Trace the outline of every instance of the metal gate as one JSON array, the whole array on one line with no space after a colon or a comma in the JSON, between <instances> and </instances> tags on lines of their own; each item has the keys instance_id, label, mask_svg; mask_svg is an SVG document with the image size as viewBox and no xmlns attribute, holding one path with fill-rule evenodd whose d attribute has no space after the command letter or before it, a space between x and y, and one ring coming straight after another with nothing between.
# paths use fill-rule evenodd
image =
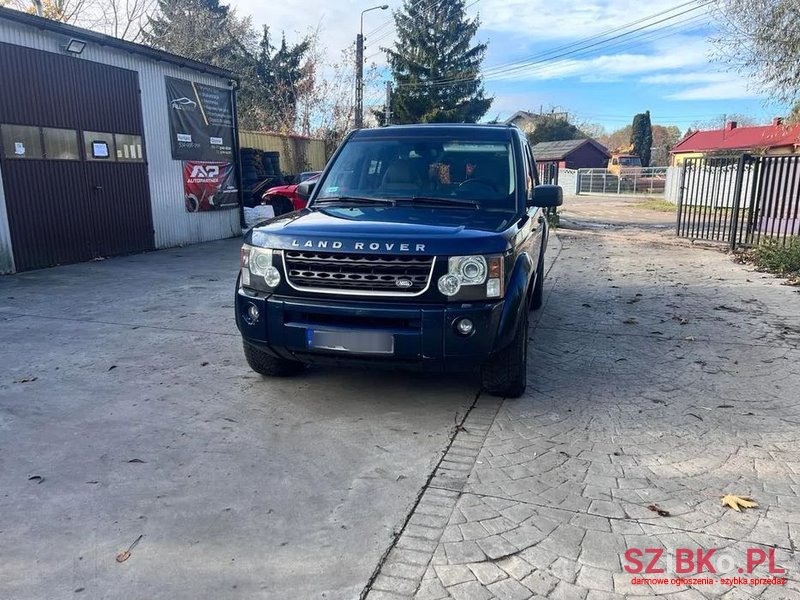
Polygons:
<instances>
[{"instance_id":1,"label":"metal gate","mask_svg":"<svg viewBox=\"0 0 800 600\"><path fill-rule=\"evenodd\" d=\"M677 214L677 235L683 237L725 243L732 249L757 245L764 236L785 243L790 237L800 235L800 156L755 156L746 154L739 156L712 157L686 159L683 168Z\"/></svg>"},{"instance_id":2,"label":"metal gate","mask_svg":"<svg viewBox=\"0 0 800 600\"><path fill-rule=\"evenodd\" d=\"M13 252L18 271L87 260L97 257L142 251L154 248L154 239L138 77L136 72L59 54L0 43L0 71L3 75L3 84L0 88L0 160Z\"/></svg>"}]
</instances>

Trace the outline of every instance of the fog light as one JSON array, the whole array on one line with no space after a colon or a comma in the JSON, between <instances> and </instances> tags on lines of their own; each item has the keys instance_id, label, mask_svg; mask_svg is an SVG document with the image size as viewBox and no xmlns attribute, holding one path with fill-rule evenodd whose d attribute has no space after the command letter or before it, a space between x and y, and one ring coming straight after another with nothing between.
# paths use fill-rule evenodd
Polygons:
<instances>
[{"instance_id":1,"label":"fog light","mask_svg":"<svg viewBox=\"0 0 800 600\"><path fill-rule=\"evenodd\" d=\"M470 319L466 318L462 318L456 321L456 329L459 334L464 336L468 336L473 332L474 328L474 323Z\"/></svg>"},{"instance_id":2,"label":"fog light","mask_svg":"<svg viewBox=\"0 0 800 600\"><path fill-rule=\"evenodd\" d=\"M253 323L257 322L260 316L260 313L256 305L251 303L247 309L247 313L250 320Z\"/></svg>"}]
</instances>

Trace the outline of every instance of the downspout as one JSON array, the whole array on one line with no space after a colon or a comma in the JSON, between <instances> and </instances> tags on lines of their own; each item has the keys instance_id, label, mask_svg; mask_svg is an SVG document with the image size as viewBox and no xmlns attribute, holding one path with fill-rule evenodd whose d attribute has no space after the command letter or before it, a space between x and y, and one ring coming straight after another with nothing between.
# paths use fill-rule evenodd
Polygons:
<instances>
[{"instance_id":1,"label":"downspout","mask_svg":"<svg viewBox=\"0 0 800 600\"><path fill-rule=\"evenodd\" d=\"M242 186L243 182L241 162L238 122L238 115L236 97L236 93L240 86L238 79L232 79L233 85L231 89L232 101L234 137L233 139L234 147L234 165L236 180L240 221L240 226L244 231L246 228L246 223L244 215L243 196L243 191Z\"/></svg>"}]
</instances>

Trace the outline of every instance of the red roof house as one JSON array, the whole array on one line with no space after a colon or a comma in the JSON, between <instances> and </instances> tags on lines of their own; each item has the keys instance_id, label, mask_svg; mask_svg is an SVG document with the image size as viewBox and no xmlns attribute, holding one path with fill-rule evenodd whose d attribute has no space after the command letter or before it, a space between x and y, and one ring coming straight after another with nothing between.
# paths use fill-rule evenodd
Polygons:
<instances>
[{"instance_id":1,"label":"red roof house","mask_svg":"<svg viewBox=\"0 0 800 600\"><path fill-rule=\"evenodd\" d=\"M800 124L792 125L784 125L781 118L775 118L770 126L738 127L736 122L732 121L726 124L725 128L721 129L694 132L677 144L671 151L673 164L680 164L685 158L700 157L710 154L734 153L748 151L759 154L782 155L800 153Z\"/></svg>"}]
</instances>

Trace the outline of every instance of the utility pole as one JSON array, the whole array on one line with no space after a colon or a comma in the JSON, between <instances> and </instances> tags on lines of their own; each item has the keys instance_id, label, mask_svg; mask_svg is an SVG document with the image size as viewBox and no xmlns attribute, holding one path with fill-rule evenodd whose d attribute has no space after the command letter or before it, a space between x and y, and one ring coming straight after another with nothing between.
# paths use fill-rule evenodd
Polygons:
<instances>
[{"instance_id":1,"label":"utility pole","mask_svg":"<svg viewBox=\"0 0 800 600\"><path fill-rule=\"evenodd\" d=\"M359 129L363 127L363 80L364 48L363 21L364 13L374 10L384 10L388 9L388 5L387 4L376 6L361 11L360 20L360 28L359 33L356 38L356 71L355 76L356 80L355 101L355 113L354 118L355 124L355 128Z\"/></svg>"},{"instance_id":2,"label":"utility pole","mask_svg":"<svg viewBox=\"0 0 800 600\"><path fill-rule=\"evenodd\" d=\"M363 38L363 34L359 33L356 38L356 74L355 109L355 128L359 129L363 127L363 66L364 62L363 53L364 49Z\"/></svg>"},{"instance_id":3,"label":"utility pole","mask_svg":"<svg viewBox=\"0 0 800 600\"><path fill-rule=\"evenodd\" d=\"M387 126L391 124L391 105L392 87L390 81L386 81L385 86L385 109L384 107L385 123L383 123Z\"/></svg>"}]
</instances>

